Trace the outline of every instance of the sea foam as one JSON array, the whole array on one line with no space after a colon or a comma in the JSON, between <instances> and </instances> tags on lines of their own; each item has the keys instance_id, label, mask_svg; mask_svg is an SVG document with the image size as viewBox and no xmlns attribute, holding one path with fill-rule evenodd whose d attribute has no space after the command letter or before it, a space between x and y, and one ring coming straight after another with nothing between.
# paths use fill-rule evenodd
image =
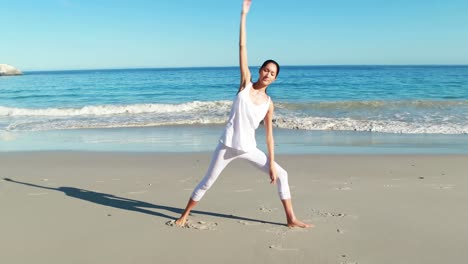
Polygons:
<instances>
[{"instance_id":1,"label":"sea foam","mask_svg":"<svg viewBox=\"0 0 468 264\"><path fill-rule=\"evenodd\" d=\"M362 101L352 102L315 102L301 103L281 102L275 103L274 127L290 129L350 131L361 131L412 134L468 134L468 118L466 114L468 106L468 101ZM225 100L219 101L196 101L178 104L149 104L84 106L80 108L53 108L37 109L0 107L0 130L15 131L28 131L68 129L140 127L180 125L219 124L226 122L232 102Z\"/></svg>"}]
</instances>

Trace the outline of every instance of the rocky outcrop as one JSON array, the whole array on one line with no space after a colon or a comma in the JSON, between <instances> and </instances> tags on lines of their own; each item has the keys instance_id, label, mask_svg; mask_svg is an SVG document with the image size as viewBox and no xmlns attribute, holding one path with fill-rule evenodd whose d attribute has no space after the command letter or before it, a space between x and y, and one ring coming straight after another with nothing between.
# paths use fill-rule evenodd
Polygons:
<instances>
[{"instance_id":1,"label":"rocky outcrop","mask_svg":"<svg viewBox=\"0 0 468 264\"><path fill-rule=\"evenodd\" d=\"M0 76L5 76L18 75L22 75L23 73L19 70L12 66L7 64L0 64Z\"/></svg>"}]
</instances>

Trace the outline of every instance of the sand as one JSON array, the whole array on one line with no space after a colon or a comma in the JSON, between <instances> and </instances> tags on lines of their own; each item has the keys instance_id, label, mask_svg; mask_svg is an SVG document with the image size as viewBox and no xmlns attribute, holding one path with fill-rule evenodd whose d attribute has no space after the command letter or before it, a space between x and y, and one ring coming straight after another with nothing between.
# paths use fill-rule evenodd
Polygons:
<instances>
[{"instance_id":1,"label":"sand","mask_svg":"<svg viewBox=\"0 0 468 264\"><path fill-rule=\"evenodd\" d=\"M468 244L468 174L468 156L380 155L278 155L277 160L289 173L293 202L297 216L316 227L308 229L289 228L285 226L285 218L274 186L270 185L268 176L240 160L230 164L190 217L190 228L171 227L170 222L178 217L194 187L203 175L209 163L210 153L186 154L91 153L83 152L26 152L0 154L0 263L14 264L19 263L222 263L417 263L464 263L467 257L466 248Z\"/></svg>"}]
</instances>

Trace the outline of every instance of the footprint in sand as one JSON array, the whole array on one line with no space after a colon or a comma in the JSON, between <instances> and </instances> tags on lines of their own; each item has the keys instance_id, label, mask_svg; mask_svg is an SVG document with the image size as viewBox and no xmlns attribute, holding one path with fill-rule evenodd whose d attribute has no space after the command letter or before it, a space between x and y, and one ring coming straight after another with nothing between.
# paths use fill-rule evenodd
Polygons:
<instances>
[{"instance_id":1,"label":"footprint in sand","mask_svg":"<svg viewBox=\"0 0 468 264\"><path fill-rule=\"evenodd\" d=\"M356 261L345 261L343 262L343 261L339 263L341 264L358 264L358 262Z\"/></svg>"},{"instance_id":2,"label":"footprint in sand","mask_svg":"<svg viewBox=\"0 0 468 264\"><path fill-rule=\"evenodd\" d=\"M218 225L218 223L214 222L206 222L204 221L192 222L188 220L184 226L182 228L194 229L201 230L216 230ZM166 225L173 227L177 227L176 223L175 225L175 220L171 220L171 221L166 222Z\"/></svg>"},{"instance_id":3,"label":"footprint in sand","mask_svg":"<svg viewBox=\"0 0 468 264\"><path fill-rule=\"evenodd\" d=\"M312 216L321 217L331 217L342 218L346 216L348 215L344 213L332 212L328 212L317 210L312 209Z\"/></svg>"},{"instance_id":4,"label":"footprint in sand","mask_svg":"<svg viewBox=\"0 0 468 264\"><path fill-rule=\"evenodd\" d=\"M269 248L272 249L280 251L299 251L299 249L297 248L285 248L279 245L270 245Z\"/></svg>"},{"instance_id":5,"label":"footprint in sand","mask_svg":"<svg viewBox=\"0 0 468 264\"><path fill-rule=\"evenodd\" d=\"M345 260L340 262L340 264L358 264L358 262L356 261L347 260L345 259ZM348 257L344 254L340 256L343 258L346 258Z\"/></svg>"},{"instance_id":6,"label":"footprint in sand","mask_svg":"<svg viewBox=\"0 0 468 264\"><path fill-rule=\"evenodd\" d=\"M199 221L195 223L188 222L189 229L190 228L192 228L200 230L216 230L216 228L218 225L219 224L215 222L211 222Z\"/></svg>"},{"instance_id":7,"label":"footprint in sand","mask_svg":"<svg viewBox=\"0 0 468 264\"><path fill-rule=\"evenodd\" d=\"M279 209L277 208L272 208L260 207L259 210L264 213L269 213L274 212L272 211Z\"/></svg>"}]
</instances>

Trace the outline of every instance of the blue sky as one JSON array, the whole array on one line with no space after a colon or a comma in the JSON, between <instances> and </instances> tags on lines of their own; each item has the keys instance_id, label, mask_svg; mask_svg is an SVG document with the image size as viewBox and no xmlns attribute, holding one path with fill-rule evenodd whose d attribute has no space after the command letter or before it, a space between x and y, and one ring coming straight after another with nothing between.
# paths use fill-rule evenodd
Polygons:
<instances>
[{"instance_id":1,"label":"blue sky","mask_svg":"<svg viewBox=\"0 0 468 264\"><path fill-rule=\"evenodd\" d=\"M0 63L8 63L24 70L154 67L233 66L238 65L238 37L241 0L126 0L72 0L10 1L0 0L0 17L3 21L0 38ZM256 65L269 58L274 58L284 65L383 64L468 64L468 1L464 0L372 0L331 0L327 1L305 0L254 0L248 18L248 40L249 64Z\"/></svg>"}]
</instances>

